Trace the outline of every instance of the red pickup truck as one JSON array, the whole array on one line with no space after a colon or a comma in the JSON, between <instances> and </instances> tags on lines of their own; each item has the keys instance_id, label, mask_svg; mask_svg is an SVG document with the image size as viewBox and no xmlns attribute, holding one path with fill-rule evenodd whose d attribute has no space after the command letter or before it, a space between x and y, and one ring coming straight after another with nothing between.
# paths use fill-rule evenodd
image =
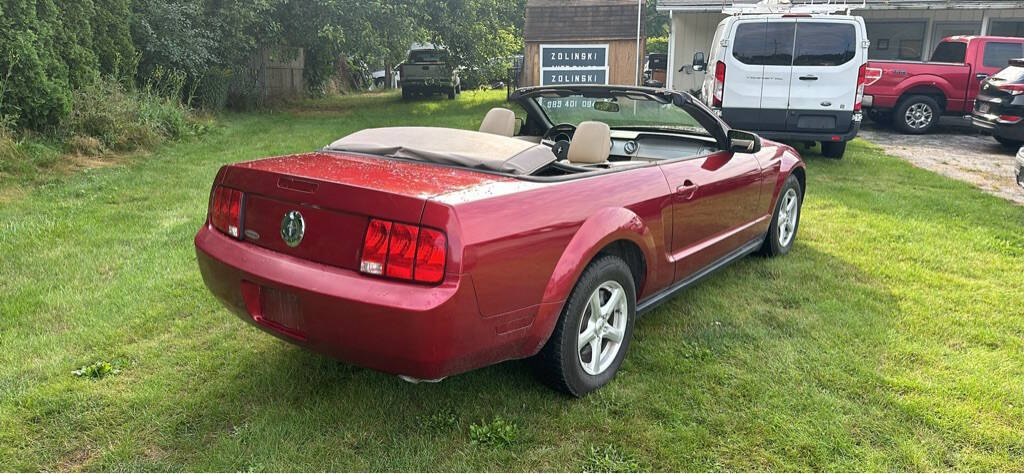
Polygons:
<instances>
[{"instance_id":1,"label":"red pickup truck","mask_svg":"<svg viewBox=\"0 0 1024 474\"><path fill-rule=\"evenodd\" d=\"M937 124L941 115L962 115L971 113L982 80L1008 66L1010 59L1024 57L1024 38L984 36L954 36L943 39L937 46L929 62L876 60L869 61L865 72L867 82L863 105L872 120L883 123L891 122L898 129L906 133L919 134L927 132Z\"/></svg>"}]
</instances>

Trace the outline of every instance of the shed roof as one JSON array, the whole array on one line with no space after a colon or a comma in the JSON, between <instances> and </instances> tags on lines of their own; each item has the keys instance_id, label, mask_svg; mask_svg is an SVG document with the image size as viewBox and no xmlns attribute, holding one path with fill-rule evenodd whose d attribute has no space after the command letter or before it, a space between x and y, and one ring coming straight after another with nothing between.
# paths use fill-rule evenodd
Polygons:
<instances>
[{"instance_id":1,"label":"shed roof","mask_svg":"<svg viewBox=\"0 0 1024 474\"><path fill-rule=\"evenodd\" d=\"M998 8L999 9L1024 8L1024 1L1018 0L960 0L956 1L948 0L867 0L863 2L857 1L844 2L854 9L982 9ZM756 4L759 0L658 0L658 10L706 12L720 12L723 7L738 5ZM822 1L792 0L793 4L823 3ZM833 5L845 3L833 1Z\"/></svg>"},{"instance_id":2,"label":"shed roof","mask_svg":"<svg viewBox=\"0 0 1024 474\"><path fill-rule=\"evenodd\" d=\"M634 0L528 0L526 8L526 21L524 29L524 38L526 42L543 41L563 41L633 39L637 38L637 14L638 2ZM645 21L641 21L641 37L645 36L644 25Z\"/></svg>"}]
</instances>

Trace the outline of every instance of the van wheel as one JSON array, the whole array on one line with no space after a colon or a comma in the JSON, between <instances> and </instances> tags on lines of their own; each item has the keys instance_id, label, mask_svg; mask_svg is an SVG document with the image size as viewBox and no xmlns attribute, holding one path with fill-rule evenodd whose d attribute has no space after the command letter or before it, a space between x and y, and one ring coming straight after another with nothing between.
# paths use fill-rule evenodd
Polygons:
<instances>
[{"instance_id":1,"label":"van wheel","mask_svg":"<svg viewBox=\"0 0 1024 474\"><path fill-rule=\"evenodd\" d=\"M932 97L923 95L915 95L902 100L895 109L893 119L895 125L901 132L912 134L921 134L929 132L938 122L941 112L939 105Z\"/></svg>"},{"instance_id":2,"label":"van wheel","mask_svg":"<svg viewBox=\"0 0 1024 474\"><path fill-rule=\"evenodd\" d=\"M539 378L555 389L580 397L610 382L615 376L626 354L632 335L636 310L636 298L633 278L628 266L618 256L603 256L589 264L574 287L550 338L542 349L531 361Z\"/></svg>"},{"instance_id":3,"label":"van wheel","mask_svg":"<svg viewBox=\"0 0 1024 474\"><path fill-rule=\"evenodd\" d=\"M822 155L828 158L841 159L844 155L847 143L848 142L822 142L821 147Z\"/></svg>"}]
</instances>

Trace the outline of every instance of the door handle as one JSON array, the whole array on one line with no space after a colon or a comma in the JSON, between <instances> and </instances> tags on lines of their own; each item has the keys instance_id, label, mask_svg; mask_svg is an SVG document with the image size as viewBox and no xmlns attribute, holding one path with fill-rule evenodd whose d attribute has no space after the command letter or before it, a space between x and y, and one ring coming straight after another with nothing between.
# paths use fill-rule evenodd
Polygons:
<instances>
[{"instance_id":1,"label":"door handle","mask_svg":"<svg viewBox=\"0 0 1024 474\"><path fill-rule=\"evenodd\" d=\"M976 75L976 79L982 81L988 78L989 76L989 74L981 73L977 73Z\"/></svg>"},{"instance_id":2,"label":"door handle","mask_svg":"<svg viewBox=\"0 0 1024 474\"><path fill-rule=\"evenodd\" d=\"M676 194L682 198L683 200L687 200L691 199L699 188L699 186L690 180L685 180L683 185L676 187Z\"/></svg>"},{"instance_id":3,"label":"door handle","mask_svg":"<svg viewBox=\"0 0 1024 474\"><path fill-rule=\"evenodd\" d=\"M807 75L799 77L799 80L808 81L814 81L818 80L818 77L813 75Z\"/></svg>"}]
</instances>

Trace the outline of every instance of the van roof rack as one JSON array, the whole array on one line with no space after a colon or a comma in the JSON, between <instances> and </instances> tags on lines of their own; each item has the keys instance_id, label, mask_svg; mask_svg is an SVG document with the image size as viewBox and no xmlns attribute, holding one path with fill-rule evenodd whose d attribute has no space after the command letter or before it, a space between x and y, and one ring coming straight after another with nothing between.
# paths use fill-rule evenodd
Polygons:
<instances>
[{"instance_id":1,"label":"van roof rack","mask_svg":"<svg viewBox=\"0 0 1024 474\"><path fill-rule=\"evenodd\" d=\"M822 0L818 2L811 0L800 3L794 3L790 0L762 0L756 3L744 3L738 4L734 1L728 5L723 1L722 12L727 15L777 14L827 14L842 13L849 14L854 8L866 8L866 0L860 2L850 3L845 0Z\"/></svg>"}]
</instances>

